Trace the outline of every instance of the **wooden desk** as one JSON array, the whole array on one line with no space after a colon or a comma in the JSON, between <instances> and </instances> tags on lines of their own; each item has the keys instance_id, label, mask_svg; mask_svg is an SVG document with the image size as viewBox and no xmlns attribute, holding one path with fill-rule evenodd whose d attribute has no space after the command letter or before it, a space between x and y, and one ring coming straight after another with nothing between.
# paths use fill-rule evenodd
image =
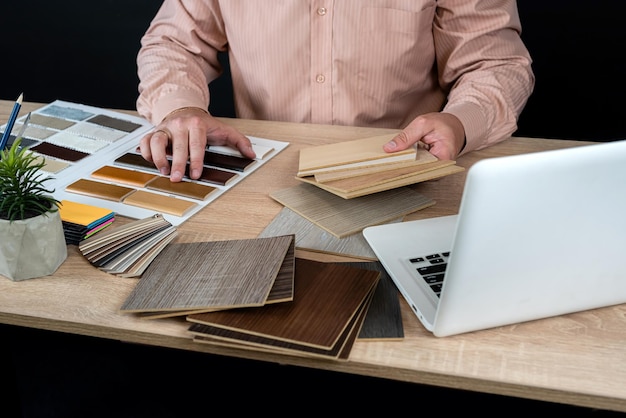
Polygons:
<instances>
[{"instance_id":1,"label":"wooden desk","mask_svg":"<svg viewBox=\"0 0 626 418\"><path fill-rule=\"evenodd\" d=\"M145 320L116 312L135 285L135 280L108 275L92 267L73 246L69 246L69 258L53 276L16 282L0 277L0 323L232 356L475 391L611 410L626 411L626 305L617 306L451 337L437 338L425 331L403 300L404 341L384 342L356 342L348 362L334 362L218 347L192 342L187 330L188 324L181 319ZM271 191L298 184L294 177L297 168L298 152L302 147L383 133L391 130L224 119L246 134L288 141L292 144L260 169L179 227L179 242L252 238L257 236L283 207L268 196ZM411 215L408 219L454 214L458 210L465 172L412 187L437 201L434 206ZM500 144L459 158L458 164L467 168L480 159L496 156L583 145L588 143L571 141L523 138L512 138ZM0 101L0 120L6 121L12 105L10 101ZM328 260L337 258L298 251L297 256ZM36 108L37 104L25 103L21 114Z\"/></svg>"}]
</instances>

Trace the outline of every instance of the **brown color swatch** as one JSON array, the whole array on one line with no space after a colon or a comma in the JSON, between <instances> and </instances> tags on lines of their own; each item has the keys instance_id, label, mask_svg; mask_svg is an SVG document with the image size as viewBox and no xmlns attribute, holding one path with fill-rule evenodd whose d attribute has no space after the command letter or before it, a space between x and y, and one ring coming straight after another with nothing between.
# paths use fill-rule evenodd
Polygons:
<instances>
[{"instance_id":1,"label":"brown color swatch","mask_svg":"<svg viewBox=\"0 0 626 418\"><path fill-rule=\"evenodd\" d=\"M141 127L139 124L132 122L105 115L100 114L88 119L89 122L114 129L122 131L129 133Z\"/></svg>"},{"instance_id":2,"label":"brown color swatch","mask_svg":"<svg viewBox=\"0 0 626 418\"><path fill-rule=\"evenodd\" d=\"M31 113L30 125L38 125L55 129L62 130L67 128L75 124L75 122L71 121L50 116L46 116L41 114L35 113Z\"/></svg>"},{"instance_id":3,"label":"brown color swatch","mask_svg":"<svg viewBox=\"0 0 626 418\"><path fill-rule=\"evenodd\" d=\"M336 263L326 263L296 258L296 270L294 298L293 302L259 307L189 315L188 321L254 336L325 350L332 350L355 319L370 297L381 275L377 271L361 269Z\"/></svg>"},{"instance_id":4,"label":"brown color swatch","mask_svg":"<svg viewBox=\"0 0 626 418\"><path fill-rule=\"evenodd\" d=\"M47 142L43 142L30 149L33 151L49 156L71 162L75 162L80 160L90 155L80 151L73 150L53 144Z\"/></svg>"},{"instance_id":5,"label":"brown color swatch","mask_svg":"<svg viewBox=\"0 0 626 418\"><path fill-rule=\"evenodd\" d=\"M120 308L121 312L154 312L208 309L226 309L248 306L261 306L265 304L271 289L294 241L293 235L261 239L234 240L171 244L155 259L144 273L141 280Z\"/></svg>"},{"instance_id":6,"label":"brown color swatch","mask_svg":"<svg viewBox=\"0 0 626 418\"><path fill-rule=\"evenodd\" d=\"M126 197L135 191L135 189L123 186L112 184L86 179L79 179L66 187L65 191L102 199L112 201L121 202Z\"/></svg>"},{"instance_id":7,"label":"brown color swatch","mask_svg":"<svg viewBox=\"0 0 626 418\"><path fill-rule=\"evenodd\" d=\"M173 194L199 200L203 200L218 189L214 187L189 181L172 182L169 177L157 176L146 184L146 188L150 189Z\"/></svg>"},{"instance_id":8,"label":"brown color swatch","mask_svg":"<svg viewBox=\"0 0 626 418\"><path fill-rule=\"evenodd\" d=\"M204 164L207 165L242 172L246 170L253 165L256 161L253 159L231 155L229 155L213 152L205 151Z\"/></svg>"},{"instance_id":9,"label":"brown color swatch","mask_svg":"<svg viewBox=\"0 0 626 418\"><path fill-rule=\"evenodd\" d=\"M205 166L200 178L195 181L224 186L236 178L237 178L238 174L233 172ZM158 171L154 165L154 164L144 159L141 155L132 153L127 153L115 159L115 163L121 165L133 168L139 168L158 173ZM189 162L186 168L185 176L189 179Z\"/></svg>"},{"instance_id":10,"label":"brown color swatch","mask_svg":"<svg viewBox=\"0 0 626 418\"><path fill-rule=\"evenodd\" d=\"M348 200L329 193L317 187L307 184L300 184L293 187L272 192L270 196L275 200L287 207L339 238L360 232L367 226L380 224L394 220L416 211L434 205L434 201L409 188L399 188Z\"/></svg>"},{"instance_id":11,"label":"brown color swatch","mask_svg":"<svg viewBox=\"0 0 626 418\"><path fill-rule=\"evenodd\" d=\"M123 203L159 212L166 213L178 216L182 216L189 211L196 207L198 204L191 201L180 199L175 197L167 196L142 190L137 190L123 199Z\"/></svg>"},{"instance_id":12,"label":"brown color swatch","mask_svg":"<svg viewBox=\"0 0 626 418\"><path fill-rule=\"evenodd\" d=\"M92 178L119 183L120 183L136 187L144 187L151 181L155 179L157 175L111 166L104 166L91 173Z\"/></svg>"}]
</instances>

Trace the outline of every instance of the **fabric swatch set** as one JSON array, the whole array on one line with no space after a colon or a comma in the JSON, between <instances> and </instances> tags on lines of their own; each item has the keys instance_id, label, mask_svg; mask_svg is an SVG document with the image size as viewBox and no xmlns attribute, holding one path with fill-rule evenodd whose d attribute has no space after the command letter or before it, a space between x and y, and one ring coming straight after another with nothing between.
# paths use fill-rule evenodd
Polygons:
<instances>
[{"instance_id":1,"label":"fabric swatch set","mask_svg":"<svg viewBox=\"0 0 626 418\"><path fill-rule=\"evenodd\" d=\"M47 185L53 189L55 198L103 208L115 213L137 219L143 219L160 212L172 225L179 225L207 205L285 148L289 143L261 138L250 138L258 158L252 160L227 147L208 147L205 152L205 166L202 178L193 181L188 177L179 183L171 183L168 177L160 175L153 165L145 161L136 150L142 136L151 131L154 127L145 119L123 113L80 104L57 100L31 113L21 145L40 155L45 160L44 173L51 178ZM13 131L18 133L28 116L21 116L16 123ZM12 137L9 141L9 147L16 138Z\"/></svg>"}]
</instances>

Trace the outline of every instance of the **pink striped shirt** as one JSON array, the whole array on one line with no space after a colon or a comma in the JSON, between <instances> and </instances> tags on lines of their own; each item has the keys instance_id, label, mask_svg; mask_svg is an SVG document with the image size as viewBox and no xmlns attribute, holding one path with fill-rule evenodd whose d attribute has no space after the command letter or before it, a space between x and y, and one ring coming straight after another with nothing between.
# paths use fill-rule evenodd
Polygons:
<instances>
[{"instance_id":1,"label":"pink striped shirt","mask_svg":"<svg viewBox=\"0 0 626 418\"><path fill-rule=\"evenodd\" d=\"M521 26L515 1L507 0L229 0L165 0L143 38L138 58L139 93L137 108L140 114L156 124L171 111L184 106L209 107L208 83L220 75L217 51L228 51L233 82L236 112L239 118L402 129L419 114L441 110L456 115L464 125L467 143L464 152L485 147L508 137L516 130L518 117L534 87L530 56L520 38Z\"/></svg>"}]
</instances>

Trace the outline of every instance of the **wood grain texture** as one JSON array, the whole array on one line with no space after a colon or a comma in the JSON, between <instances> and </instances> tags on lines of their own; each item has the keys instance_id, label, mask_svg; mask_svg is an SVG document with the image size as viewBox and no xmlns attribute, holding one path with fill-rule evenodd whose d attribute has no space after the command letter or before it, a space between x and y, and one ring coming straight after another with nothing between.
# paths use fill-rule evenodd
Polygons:
<instances>
[{"instance_id":1,"label":"wood grain texture","mask_svg":"<svg viewBox=\"0 0 626 418\"><path fill-rule=\"evenodd\" d=\"M117 202L121 201L126 197L133 193L136 189L129 187L86 179L80 179L67 186L65 190L68 192L94 197Z\"/></svg>"},{"instance_id":2,"label":"wood grain texture","mask_svg":"<svg viewBox=\"0 0 626 418\"><path fill-rule=\"evenodd\" d=\"M275 280L293 241L293 235L260 239L234 240L192 243L174 243L165 248L146 270L132 292L120 308L120 312L177 311L207 309L225 309L248 306L261 306L265 304Z\"/></svg>"},{"instance_id":3,"label":"wood grain texture","mask_svg":"<svg viewBox=\"0 0 626 418\"><path fill-rule=\"evenodd\" d=\"M416 148L411 148L391 154L383 151L383 145L393 138L396 134L385 134L366 138L362 138L301 149L299 157L298 176L306 176L329 170L343 169L347 167L360 167L384 164L388 161L411 160L416 160Z\"/></svg>"},{"instance_id":4,"label":"wood grain texture","mask_svg":"<svg viewBox=\"0 0 626 418\"><path fill-rule=\"evenodd\" d=\"M126 204L156 211L157 212L170 214L178 216L182 216L198 205L198 203L191 201L178 198L171 196L164 195L143 190L137 190L123 198L123 202Z\"/></svg>"},{"instance_id":5,"label":"wood grain texture","mask_svg":"<svg viewBox=\"0 0 626 418\"><path fill-rule=\"evenodd\" d=\"M379 272L333 263L323 263L296 258L296 268L294 298L292 302L264 306L258 308L236 309L225 311L190 315L186 317L188 321L235 331L328 350L333 348L374 288L379 279Z\"/></svg>"},{"instance_id":6,"label":"wood grain texture","mask_svg":"<svg viewBox=\"0 0 626 418\"><path fill-rule=\"evenodd\" d=\"M380 224L394 220L415 211L423 209L434 204L433 200L408 188L400 188L355 199L346 200L308 184L303 184L273 192L269 195L278 202L285 206L339 238L343 238L352 234L358 233L368 226Z\"/></svg>"},{"instance_id":7,"label":"wood grain texture","mask_svg":"<svg viewBox=\"0 0 626 418\"><path fill-rule=\"evenodd\" d=\"M316 186L326 191L345 199L351 199L386 191L401 187L436 179L458 173L464 171L464 168L456 165L447 165L447 166L436 168L415 174L402 175L397 178L389 179L382 183L377 180L372 183L362 181L359 177L349 179L337 180L332 182L320 183L315 180L313 176L305 177L297 177L299 181ZM362 176L370 178L376 179L376 176Z\"/></svg>"},{"instance_id":8,"label":"wood grain texture","mask_svg":"<svg viewBox=\"0 0 626 418\"><path fill-rule=\"evenodd\" d=\"M404 333L398 289L393 282L380 262L377 261L373 262L349 262L343 263L349 266L376 271L380 273L380 278L377 285L361 329L358 338L371 341L378 340L394 340L404 338Z\"/></svg>"},{"instance_id":9,"label":"wood grain texture","mask_svg":"<svg viewBox=\"0 0 626 418\"><path fill-rule=\"evenodd\" d=\"M278 353L282 355L295 355L324 358L338 360L348 360L351 350L367 313L372 292L368 296L361 305L356 313L347 325L333 346L328 349L324 349L268 337L251 334L198 323L192 323L188 330L194 335L193 341L249 350L257 350Z\"/></svg>"},{"instance_id":10,"label":"wood grain texture","mask_svg":"<svg viewBox=\"0 0 626 418\"><path fill-rule=\"evenodd\" d=\"M101 180L124 184L136 187L143 187L148 183L156 178L157 175L111 166L103 166L91 173L91 177Z\"/></svg>"},{"instance_id":11,"label":"wood grain texture","mask_svg":"<svg viewBox=\"0 0 626 418\"><path fill-rule=\"evenodd\" d=\"M362 235L357 233L341 238L335 236L287 207L284 207L265 229L257 237L265 237L289 234L295 234L295 245L297 249L302 249L352 257L372 261L377 259L371 248ZM402 220L400 219L391 221L394 222Z\"/></svg>"}]
</instances>

